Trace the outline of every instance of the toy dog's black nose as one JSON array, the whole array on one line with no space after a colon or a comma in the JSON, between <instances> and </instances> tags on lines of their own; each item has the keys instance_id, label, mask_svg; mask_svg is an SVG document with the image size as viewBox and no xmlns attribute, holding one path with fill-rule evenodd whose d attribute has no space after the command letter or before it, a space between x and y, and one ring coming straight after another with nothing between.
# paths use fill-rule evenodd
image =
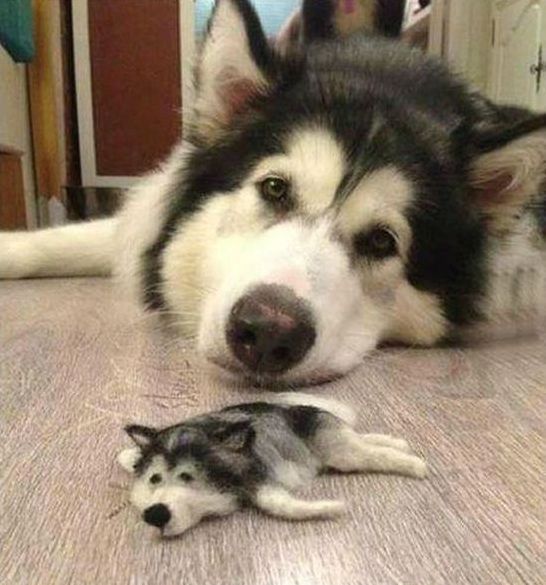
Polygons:
<instances>
[{"instance_id":1,"label":"toy dog's black nose","mask_svg":"<svg viewBox=\"0 0 546 585\"><path fill-rule=\"evenodd\" d=\"M271 374L284 372L301 361L315 342L316 334L311 313L304 300L298 298L290 288L277 285L263 285L256 288L238 300L231 312L227 327L226 336L229 347L237 359L254 372Z\"/></svg>"},{"instance_id":2,"label":"toy dog's black nose","mask_svg":"<svg viewBox=\"0 0 546 585\"><path fill-rule=\"evenodd\" d=\"M149 507L144 511L143 516L144 521L150 525L154 526L158 528L162 528L168 523L171 518L171 513L167 506L163 504L156 504Z\"/></svg>"}]
</instances>

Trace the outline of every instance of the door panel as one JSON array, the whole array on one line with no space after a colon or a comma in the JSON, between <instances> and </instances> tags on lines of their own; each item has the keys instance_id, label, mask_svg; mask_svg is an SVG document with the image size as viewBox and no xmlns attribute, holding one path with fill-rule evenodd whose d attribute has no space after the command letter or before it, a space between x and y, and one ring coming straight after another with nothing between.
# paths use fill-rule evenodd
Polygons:
<instances>
[{"instance_id":1,"label":"door panel","mask_svg":"<svg viewBox=\"0 0 546 585\"><path fill-rule=\"evenodd\" d=\"M98 175L131 176L145 172L166 156L181 135L181 81L179 11L177 0L117 0L111 3L100 0L89 0L89 32L96 159L96 167Z\"/></svg>"},{"instance_id":2,"label":"door panel","mask_svg":"<svg viewBox=\"0 0 546 585\"><path fill-rule=\"evenodd\" d=\"M27 228L26 219L25 202L21 153L3 151L0 147L0 229L4 230L22 228Z\"/></svg>"},{"instance_id":3,"label":"door panel","mask_svg":"<svg viewBox=\"0 0 546 585\"><path fill-rule=\"evenodd\" d=\"M540 4L541 14L540 44L542 48L542 58L546 64L546 0L541 0ZM542 112L546 111L546 70L542 74L542 80L539 91L536 98L536 109Z\"/></svg>"},{"instance_id":4,"label":"door panel","mask_svg":"<svg viewBox=\"0 0 546 585\"><path fill-rule=\"evenodd\" d=\"M545 23L545 0L531 4L528 0L522 0L514 3L508 3L504 2L497 5L495 15L496 34L494 52L494 59L495 67L493 88L493 98L500 103L515 105L536 109L540 107L537 86L537 77L531 73L532 66L538 64L539 55ZM542 83L546 83L546 71L543 75Z\"/></svg>"}]
</instances>

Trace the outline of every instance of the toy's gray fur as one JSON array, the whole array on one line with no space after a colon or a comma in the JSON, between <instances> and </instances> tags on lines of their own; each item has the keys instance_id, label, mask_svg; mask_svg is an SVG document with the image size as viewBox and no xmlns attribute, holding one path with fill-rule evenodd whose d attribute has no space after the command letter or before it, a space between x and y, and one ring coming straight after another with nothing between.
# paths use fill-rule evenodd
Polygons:
<instances>
[{"instance_id":1,"label":"toy's gray fur","mask_svg":"<svg viewBox=\"0 0 546 585\"><path fill-rule=\"evenodd\" d=\"M305 395L291 394L278 396L274 400L235 405L222 410L190 419L180 424L160 430L135 425L125 428L138 447L122 451L119 462L136 476L131 492L131 501L141 511L146 522L161 529L163 535L172 536L182 533L206 516L228 514L243 506L252 505L270 514L296 520L333 516L343 511L345 505L338 501L304 501L292 496L290 491L307 483L322 471L330 469L342 472L367 471L398 473L420 478L426 476L426 465L423 460L411 454L406 441L383 435L362 435L353 430L354 418L348 409L336 402Z\"/></svg>"}]
</instances>

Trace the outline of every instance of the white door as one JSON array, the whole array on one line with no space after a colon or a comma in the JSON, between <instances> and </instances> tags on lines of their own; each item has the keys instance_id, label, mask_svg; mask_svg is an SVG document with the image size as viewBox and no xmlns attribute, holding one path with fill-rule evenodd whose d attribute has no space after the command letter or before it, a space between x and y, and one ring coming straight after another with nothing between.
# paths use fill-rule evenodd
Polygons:
<instances>
[{"instance_id":1,"label":"white door","mask_svg":"<svg viewBox=\"0 0 546 585\"><path fill-rule=\"evenodd\" d=\"M502 0L493 5L493 47L492 72L489 95L498 103L516 105L537 110L546 110L546 0Z\"/></svg>"}]
</instances>

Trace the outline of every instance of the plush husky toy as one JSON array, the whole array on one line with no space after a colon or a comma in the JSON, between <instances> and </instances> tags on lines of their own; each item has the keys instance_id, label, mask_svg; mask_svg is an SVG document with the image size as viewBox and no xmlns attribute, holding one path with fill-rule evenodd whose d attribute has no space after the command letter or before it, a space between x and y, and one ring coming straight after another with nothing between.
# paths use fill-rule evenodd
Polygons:
<instances>
[{"instance_id":1,"label":"plush husky toy","mask_svg":"<svg viewBox=\"0 0 546 585\"><path fill-rule=\"evenodd\" d=\"M385 435L360 434L353 429L354 417L350 410L337 402L303 395L282 395L270 402L256 402L231 406L161 430L135 425L127 426L126 431L138 446L123 451L118 458L122 466L135 475L130 500L141 512L145 522L159 529L164 537L179 535L207 516L229 514L246 505L252 505L271 515L293 520L301 520L336 516L344 510L343 501L305 501L292 495L290 491L312 480L322 470L331 469L343 472L374 472L397 473L423 479L427 471L426 462L410 453L406 441Z\"/></svg>"}]
</instances>

